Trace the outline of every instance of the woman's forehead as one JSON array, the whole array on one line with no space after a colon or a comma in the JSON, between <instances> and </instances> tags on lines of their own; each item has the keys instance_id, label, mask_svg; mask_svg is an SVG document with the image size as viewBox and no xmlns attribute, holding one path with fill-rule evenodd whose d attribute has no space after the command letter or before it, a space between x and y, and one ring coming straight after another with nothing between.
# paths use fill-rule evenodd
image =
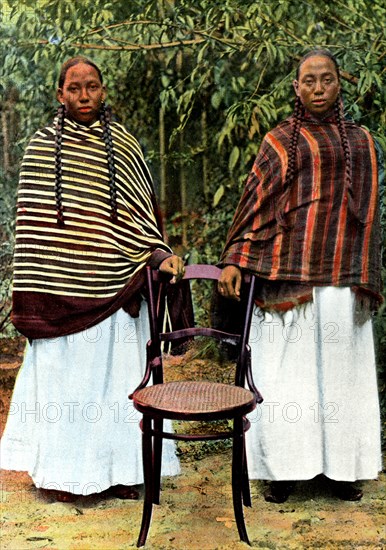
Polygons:
<instances>
[{"instance_id":1,"label":"woman's forehead","mask_svg":"<svg viewBox=\"0 0 386 550\"><path fill-rule=\"evenodd\" d=\"M338 74L334 63L330 58L320 55L316 55L308 58L302 63L299 69L299 75L307 74L320 73L331 73Z\"/></svg>"},{"instance_id":2,"label":"woman's forehead","mask_svg":"<svg viewBox=\"0 0 386 550\"><path fill-rule=\"evenodd\" d=\"M94 67L85 63L78 63L67 70L65 78L65 81L77 81L92 80L96 80L100 83L100 79L98 73Z\"/></svg>"}]
</instances>

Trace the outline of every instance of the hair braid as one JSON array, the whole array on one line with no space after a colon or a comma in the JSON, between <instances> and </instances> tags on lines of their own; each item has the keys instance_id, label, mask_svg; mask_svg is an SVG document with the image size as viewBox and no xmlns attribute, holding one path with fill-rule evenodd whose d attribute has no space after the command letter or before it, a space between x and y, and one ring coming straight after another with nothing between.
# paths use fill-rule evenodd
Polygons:
<instances>
[{"instance_id":1,"label":"hair braid","mask_svg":"<svg viewBox=\"0 0 386 550\"><path fill-rule=\"evenodd\" d=\"M339 96L335 103L334 108L338 126L339 133L343 149L345 162L345 179L346 187L351 193L352 187L352 180L351 157L351 153L345 125L344 121L343 102Z\"/></svg>"},{"instance_id":2,"label":"hair braid","mask_svg":"<svg viewBox=\"0 0 386 550\"><path fill-rule=\"evenodd\" d=\"M293 124L289 147L287 168L283 188L283 192L277 215L277 222L283 227L288 227L283 217L285 205L287 201L293 179L295 175L296 161L297 146L304 113L304 108L298 96L295 102L293 117Z\"/></svg>"},{"instance_id":3,"label":"hair braid","mask_svg":"<svg viewBox=\"0 0 386 550\"><path fill-rule=\"evenodd\" d=\"M111 214L111 220L116 221L118 217L117 192L115 179L116 173L114 158L114 150L112 137L110 123L110 110L102 103L100 114L100 118L103 130L103 139L105 144L105 148L107 156L109 179Z\"/></svg>"},{"instance_id":4,"label":"hair braid","mask_svg":"<svg viewBox=\"0 0 386 550\"><path fill-rule=\"evenodd\" d=\"M59 106L57 113L57 117L55 141L55 196L57 215L57 223L60 227L64 227L64 219L62 195L62 146L63 132L65 113L65 107L63 104Z\"/></svg>"},{"instance_id":5,"label":"hair braid","mask_svg":"<svg viewBox=\"0 0 386 550\"><path fill-rule=\"evenodd\" d=\"M298 140L302 123L302 118L304 114L304 108L301 102L299 96L296 99L293 117L294 122L290 142L287 169L285 179L284 187L287 188L292 182L294 178L296 163L296 156Z\"/></svg>"}]
</instances>

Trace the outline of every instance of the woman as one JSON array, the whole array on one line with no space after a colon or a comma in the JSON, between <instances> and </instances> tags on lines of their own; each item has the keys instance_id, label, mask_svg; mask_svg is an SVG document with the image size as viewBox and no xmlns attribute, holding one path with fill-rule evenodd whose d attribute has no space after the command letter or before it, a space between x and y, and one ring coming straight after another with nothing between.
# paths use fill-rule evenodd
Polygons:
<instances>
[{"instance_id":1,"label":"woman","mask_svg":"<svg viewBox=\"0 0 386 550\"><path fill-rule=\"evenodd\" d=\"M265 401L251 420L252 426L247 438L250 477L272 481L264 495L268 502L284 503L293 489L295 480L308 480L322 473L329 478L334 494L343 500L360 500L363 491L352 482L376 477L381 468L380 422L371 316L382 301L380 270L380 228L378 208L377 158L375 144L369 132L344 118L338 64L329 51L318 50L307 53L300 61L294 85L296 104L293 116L280 124L265 136L234 218L221 260L224 267L218 289L226 297L239 300L241 269L251 270L260 277L255 320L251 338L253 375Z\"/></svg>"},{"instance_id":2,"label":"woman","mask_svg":"<svg viewBox=\"0 0 386 550\"><path fill-rule=\"evenodd\" d=\"M142 299L145 266L150 265L172 275L174 282L183 276L183 263L163 242L151 178L138 143L120 124L110 121L109 112L104 103L106 91L99 68L86 57L74 57L63 64L56 97L61 104L54 122L34 135L26 150L21 168L18 195L13 297L13 324L29 339L23 365L16 382L7 424L2 441L1 463L3 468L28 471L37 487L64 502L72 501L78 495L108 491L121 498L138 498L138 493L133 486L142 483L142 465L138 419L128 401L128 395L142 379L145 364L145 345L149 335L146 304ZM165 448L165 474L176 474L179 468L173 445Z\"/></svg>"}]
</instances>

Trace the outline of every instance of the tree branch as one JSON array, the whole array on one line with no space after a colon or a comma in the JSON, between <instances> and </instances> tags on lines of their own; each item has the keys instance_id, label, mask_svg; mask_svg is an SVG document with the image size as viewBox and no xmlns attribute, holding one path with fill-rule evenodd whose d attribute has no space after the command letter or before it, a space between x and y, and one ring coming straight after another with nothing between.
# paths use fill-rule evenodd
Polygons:
<instances>
[{"instance_id":1,"label":"tree branch","mask_svg":"<svg viewBox=\"0 0 386 550\"><path fill-rule=\"evenodd\" d=\"M104 50L113 51L148 51L196 45L206 42L208 40L213 40L218 42L221 44L235 48L242 45L231 41L207 34L205 31L191 31L195 34L200 35L200 38L190 39L181 39L163 43L145 44L108 45L91 43L74 42L70 45L82 49ZM357 85L359 81L359 78L342 69L340 69L341 78L352 84ZM42 40L42 39L35 42L21 42L20 45L48 45L50 40ZM299 61L301 57L299 56L293 56L295 60ZM292 36L292 33L288 33Z\"/></svg>"},{"instance_id":2,"label":"tree branch","mask_svg":"<svg viewBox=\"0 0 386 550\"><path fill-rule=\"evenodd\" d=\"M124 26L140 25L157 24L159 25L159 23L155 21L149 20L139 20L137 21L126 21L109 25L92 30L86 33L86 35L89 35L96 34L103 31L121 27Z\"/></svg>"},{"instance_id":3,"label":"tree branch","mask_svg":"<svg viewBox=\"0 0 386 550\"><path fill-rule=\"evenodd\" d=\"M205 38L199 38L197 39L183 40L183 39L170 42L150 44L143 44L137 45L133 44L127 45L104 45L88 43L74 42L70 45L82 49L110 50L119 51L136 51L147 50L145 51L153 50L200 44L200 43L205 42ZM22 42L21 45L33 45L37 44L42 45L49 45L49 40L38 40L37 42L29 43Z\"/></svg>"}]
</instances>

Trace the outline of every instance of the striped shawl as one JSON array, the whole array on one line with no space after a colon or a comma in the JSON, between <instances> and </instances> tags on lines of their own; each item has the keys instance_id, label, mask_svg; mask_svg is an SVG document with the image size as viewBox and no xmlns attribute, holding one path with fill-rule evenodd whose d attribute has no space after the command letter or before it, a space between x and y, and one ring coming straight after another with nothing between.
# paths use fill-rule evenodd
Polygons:
<instances>
[{"instance_id":1,"label":"striped shawl","mask_svg":"<svg viewBox=\"0 0 386 550\"><path fill-rule=\"evenodd\" d=\"M369 310L374 310L381 301L380 256L380 229L378 207L377 159L373 140L368 132L351 122L345 121L352 161L352 186L345 184L345 170L344 153L335 119L317 121L306 115L302 123L297 149L295 178L289 189L282 189L287 167L292 124L291 118L280 124L265 136L234 217L220 261L222 265L232 264L256 273L262 278L257 302L264 308L284 311L312 299L312 286L351 286ZM278 222L283 214L285 227Z\"/></svg>"},{"instance_id":2,"label":"striped shawl","mask_svg":"<svg viewBox=\"0 0 386 550\"><path fill-rule=\"evenodd\" d=\"M118 212L118 221L111 222L109 179L105 146L99 121L87 127L65 119L62 147L62 193L65 223L63 228L57 224L55 193L55 123L37 132L27 147L21 167L18 194L13 290L13 323L21 333L31 338L55 337L76 332L94 325L110 315L123 306L135 315L138 308L138 296L144 282L143 269L147 263L157 264L172 253L162 239L151 178L138 142L119 123L111 123L115 162Z\"/></svg>"}]
</instances>

